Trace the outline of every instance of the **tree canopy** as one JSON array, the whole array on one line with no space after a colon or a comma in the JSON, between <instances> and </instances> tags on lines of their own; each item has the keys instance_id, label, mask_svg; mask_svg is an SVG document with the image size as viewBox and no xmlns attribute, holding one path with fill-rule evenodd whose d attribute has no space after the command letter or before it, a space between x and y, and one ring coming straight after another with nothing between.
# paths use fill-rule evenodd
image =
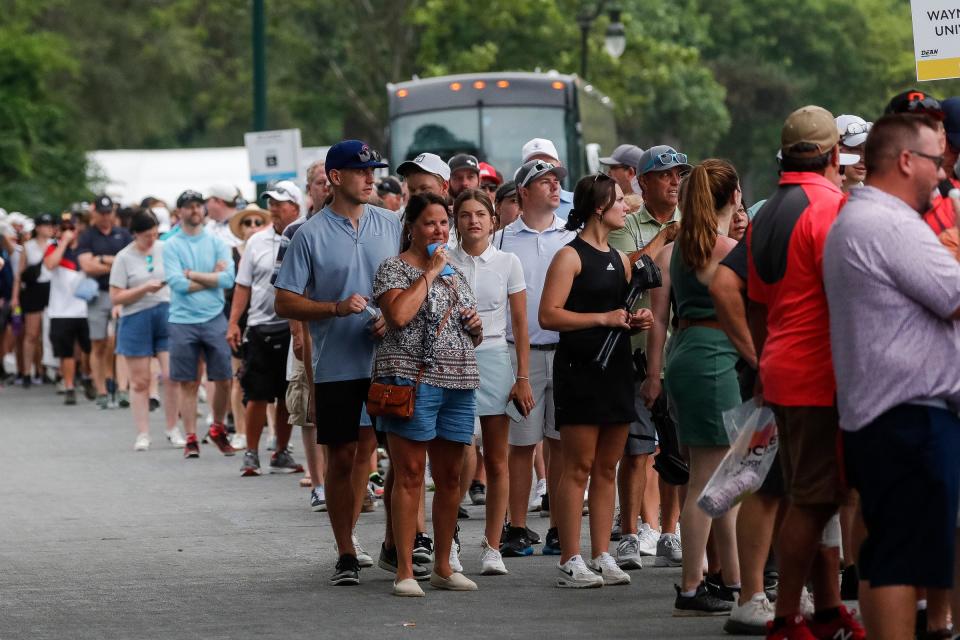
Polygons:
<instances>
[{"instance_id":1,"label":"tree canopy","mask_svg":"<svg viewBox=\"0 0 960 640\"><path fill-rule=\"evenodd\" d=\"M0 26L0 125L7 134L0 143L0 205L34 211L58 207L86 192L89 180L82 150L110 148L157 148L238 145L252 121L250 0L149 0L8 0ZM590 32L588 80L613 99L621 139L645 147L663 142L675 145L696 160L715 155L730 158L740 170L748 194L759 199L774 184L779 128L788 112L805 104L821 104L836 113L855 113L874 120L891 94L915 84L909 4L900 0L864 0L854 3L808 0L802 10L781 0L673 1L620 0L628 46L617 61L602 50L606 16L600 15ZM489 0L483 4L451 0L360 0L348 3L325 0L266 0L268 23L269 128L300 127L305 145L329 144L345 136L362 137L383 148L386 134L386 83L447 73L539 69L578 72L580 33L575 16L597 0ZM943 82L923 86L936 95L949 96L957 83Z\"/></svg>"}]
</instances>

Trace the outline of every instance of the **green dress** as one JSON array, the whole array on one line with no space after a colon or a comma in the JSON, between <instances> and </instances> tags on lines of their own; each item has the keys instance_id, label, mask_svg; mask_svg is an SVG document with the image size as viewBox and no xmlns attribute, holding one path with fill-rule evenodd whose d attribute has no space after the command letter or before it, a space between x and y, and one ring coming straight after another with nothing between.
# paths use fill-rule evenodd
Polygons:
<instances>
[{"instance_id":1,"label":"green dress","mask_svg":"<svg viewBox=\"0 0 960 640\"><path fill-rule=\"evenodd\" d=\"M738 405L741 401L735 365L739 356L724 332L715 328L703 326L692 326L675 333L672 346L667 356L664 374L665 388L677 411L679 439L686 446L729 446L722 419L723 412ZM698 280L695 273L683 263L679 245L675 243L670 264L671 288L676 299L678 316L682 319L695 320L716 319L716 312L707 287Z\"/></svg>"}]
</instances>

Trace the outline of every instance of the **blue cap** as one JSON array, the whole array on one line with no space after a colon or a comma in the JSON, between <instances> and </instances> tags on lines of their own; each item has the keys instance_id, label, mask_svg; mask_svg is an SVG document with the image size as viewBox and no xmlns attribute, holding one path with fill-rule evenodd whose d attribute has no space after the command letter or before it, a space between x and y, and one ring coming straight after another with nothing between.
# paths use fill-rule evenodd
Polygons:
<instances>
[{"instance_id":1,"label":"blue cap","mask_svg":"<svg viewBox=\"0 0 960 640\"><path fill-rule=\"evenodd\" d=\"M953 148L960 148L960 97L956 96L945 99L941 102L941 106L944 113L944 119L943 123L946 133L947 138Z\"/></svg>"},{"instance_id":2,"label":"blue cap","mask_svg":"<svg viewBox=\"0 0 960 640\"><path fill-rule=\"evenodd\" d=\"M382 168L389 167L382 160L381 155L366 143L359 140L345 140L334 145L328 150L324 164L327 171L345 169Z\"/></svg>"}]
</instances>

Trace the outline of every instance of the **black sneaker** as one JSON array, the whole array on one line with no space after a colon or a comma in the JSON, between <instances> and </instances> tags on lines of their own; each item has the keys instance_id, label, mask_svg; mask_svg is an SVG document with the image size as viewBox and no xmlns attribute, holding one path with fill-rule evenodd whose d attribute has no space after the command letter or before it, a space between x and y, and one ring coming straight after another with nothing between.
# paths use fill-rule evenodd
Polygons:
<instances>
[{"instance_id":1,"label":"black sneaker","mask_svg":"<svg viewBox=\"0 0 960 640\"><path fill-rule=\"evenodd\" d=\"M779 583L779 575L777 570L764 570L764 591L768 599L771 603L775 603L777 599Z\"/></svg>"},{"instance_id":2,"label":"black sneaker","mask_svg":"<svg viewBox=\"0 0 960 640\"><path fill-rule=\"evenodd\" d=\"M462 505L458 507L458 511L457 518L460 519L469 519L470 515L468 511Z\"/></svg>"},{"instance_id":3,"label":"black sneaker","mask_svg":"<svg viewBox=\"0 0 960 640\"><path fill-rule=\"evenodd\" d=\"M97 398L97 394L95 386L92 378L85 378L82 380L82 384L84 391L85 396L88 400L93 401Z\"/></svg>"},{"instance_id":4,"label":"black sneaker","mask_svg":"<svg viewBox=\"0 0 960 640\"><path fill-rule=\"evenodd\" d=\"M541 518L549 518L549 509L550 511L549 502L549 494L545 493L542 497L541 502L541 508L539 512Z\"/></svg>"},{"instance_id":5,"label":"black sneaker","mask_svg":"<svg viewBox=\"0 0 960 640\"><path fill-rule=\"evenodd\" d=\"M710 592L702 581L698 586L694 595L690 597L681 596L681 590L680 586L674 586L677 594L673 616L678 617L711 616L720 616L729 615L734 603L719 598Z\"/></svg>"},{"instance_id":6,"label":"black sneaker","mask_svg":"<svg viewBox=\"0 0 960 640\"><path fill-rule=\"evenodd\" d=\"M546 535L546 540L542 550L542 555L560 555L561 553L560 542L557 527L550 527Z\"/></svg>"},{"instance_id":7,"label":"black sneaker","mask_svg":"<svg viewBox=\"0 0 960 640\"><path fill-rule=\"evenodd\" d=\"M76 393L75 389L69 389L65 391L65 395L64 404L67 405L77 405Z\"/></svg>"},{"instance_id":8,"label":"black sneaker","mask_svg":"<svg viewBox=\"0 0 960 640\"><path fill-rule=\"evenodd\" d=\"M610 539L611 542L619 542L622 537L622 529L621 514L619 508L618 508L615 514L611 530Z\"/></svg>"},{"instance_id":9,"label":"black sneaker","mask_svg":"<svg viewBox=\"0 0 960 640\"><path fill-rule=\"evenodd\" d=\"M526 536L526 529L523 527L516 527L510 526L503 541L500 546L500 552L503 557L523 557L532 555L533 548Z\"/></svg>"},{"instance_id":10,"label":"black sneaker","mask_svg":"<svg viewBox=\"0 0 960 640\"><path fill-rule=\"evenodd\" d=\"M704 583L709 593L727 602L736 602L738 599L739 591L726 586L721 574L723 573L719 572L715 574L707 574L704 579Z\"/></svg>"},{"instance_id":11,"label":"black sneaker","mask_svg":"<svg viewBox=\"0 0 960 640\"><path fill-rule=\"evenodd\" d=\"M22 388L26 390L30 388L32 382L30 374L22 377Z\"/></svg>"},{"instance_id":12,"label":"black sneaker","mask_svg":"<svg viewBox=\"0 0 960 640\"><path fill-rule=\"evenodd\" d=\"M842 600L858 600L859 574L856 565L849 565L842 570L841 577L841 584L840 595Z\"/></svg>"},{"instance_id":13,"label":"black sneaker","mask_svg":"<svg viewBox=\"0 0 960 640\"><path fill-rule=\"evenodd\" d=\"M541 544L542 540L540 535L534 531L527 527L525 530L525 534L528 541L533 545L537 545Z\"/></svg>"},{"instance_id":14,"label":"black sneaker","mask_svg":"<svg viewBox=\"0 0 960 640\"><path fill-rule=\"evenodd\" d=\"M160 408L161 404L159 399L154 397L149 397L149 412L153 412Z\"/></svg>"},{"instance_id":15,"label":"black sneaker","mask_svg":"<svg viewBox=\"0 0 960 640\"><path fill-rule=\"evenodd\" d=\"M415 539L413 551L413 563L425 564L433 562L433 558L434 552L432 539L423 532L418 532Z\"/></svg>"},{"instance_id":16,"label":"black sneaker","mask_svg":"<svg viewBox=\"0 0 960 640\"><path fill-rule=\"evenodd\" d=\"M346 554L341 555L337 563L335 572L330 579L331 586L351 586L360 584L359 575L360 568L357 558L353 555Z\"/></svg>"},{"instance_id":17,"label":"black sneaker","mask_svg":"<svg viewBox=\"0 0 960 640\"><path fill-rule=\"evenodd\" d=\"M388 550L382 543L378 562L378 566L382 569L395 574L398 568L397 552L395 548ZM414 579L420 581L429 579L432 570L414 561L413 568Z\"/></svg>"},{"instance_id":18,"label":"black sneaker","mask_svg":"<svg viewBox=\"0 0 960 640\"><path fill-rule=\"evenodd\" d=\"M485 505L486 501L486 486L475 479L471 484L468 493L473 505Z\"/></svg>"}]
</instances>

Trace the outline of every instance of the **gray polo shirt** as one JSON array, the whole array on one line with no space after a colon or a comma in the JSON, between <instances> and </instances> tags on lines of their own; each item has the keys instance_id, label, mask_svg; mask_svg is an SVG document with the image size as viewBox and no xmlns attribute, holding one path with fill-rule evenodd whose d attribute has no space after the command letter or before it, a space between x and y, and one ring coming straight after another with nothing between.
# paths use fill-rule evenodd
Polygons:
<instances>
[{"instance_id":1,"label":"gray polo shirt","mask_svg":"<svg viewBox=\"0 0 960 640\"><path fill-rule=\"evenodd\" d=\"M960 324L948 318L960 307L960 265L942 245L918 213L900 199L873 187L866 186L853 190L828 235L824 251L824 279L830 315L832 354L837 383L841 428L847 431L859 431L885 412L903 403L930 404L944 401L955 410L960 407L960 378L956 364L960 361Z\"/></svg>"}]
</instances>

